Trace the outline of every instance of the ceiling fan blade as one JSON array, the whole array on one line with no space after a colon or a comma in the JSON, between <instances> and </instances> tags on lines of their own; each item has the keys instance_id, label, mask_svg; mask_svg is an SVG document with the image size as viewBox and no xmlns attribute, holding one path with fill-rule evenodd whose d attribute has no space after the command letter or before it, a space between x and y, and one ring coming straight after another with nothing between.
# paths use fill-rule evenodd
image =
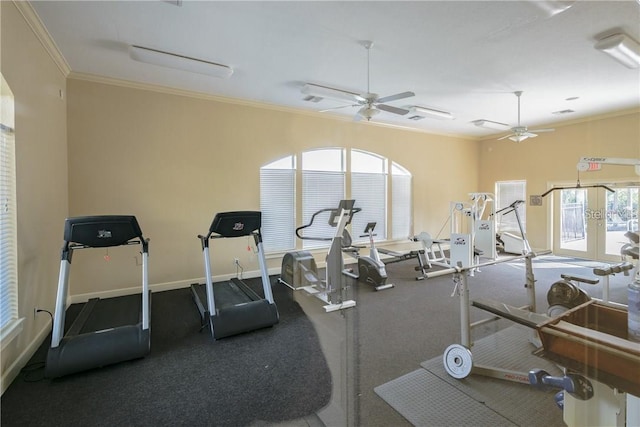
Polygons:
<instances>
[{"instance_id":1,"label":"ceiling fan blade","mask_svg":"<svg viewBox=\"0 0 640 427\"><path fill-rule=\"evenodd\" d=\"M326 86L318 85L310 83L306 83L301 90L302 94L316 96L324 98L331 98L331 99L349 102L360 101L360 95L354 92L346 91Z\"/></svg>"},{"instance_id":2,"label":"ceiling fan blade","mask_svg":"<svg viewBox=\"0 0 640 427\"><path fill-rule=\"evenodd\" d=\"M547 128L549 129L538 129L528 131L530 132L535 132L539 133L546 132L552 132L556 130L552 128Z\"/></svg>"},{"instance_id":3,"label":"ceiling fan blade","mask_svg":"<svg viewBox=\"0 0 640 427\"><path fill-rule=\"evenodd\" d=\"M382 104L376 104L376 107L381 110L400 115L405 115L409 113L410 111L406 109L396 107L388 105Z\"/></svg>"},{"instance_id":4,"label":"ceiling fan blade","mask_svg":"<svg viewBox=\"0 0 640 427\"><path fill-rule=\"evenodd\" d=\"M362 104L367 103L369 100L365 97L369 94L356 94L355 97L356 101Z\"/></svg>"},{"instance_id":5,"label":"ceiling fan blade","mask_svg":"<svg viewBox=\"0 0 640 427\"><path fill-rule=\"evenodd\" d=\"M498 138L498 140L502 140L510 137L515 135L517 134L512 134L514 133L510 134L509 134L502 137Z\"/></svg>"},{"instance_id":6,"label":"ceiling fan blade","mask_svg":"<svg viewBox=\"0 0 640 427\"><path fill-rule=\"evenodd\" d=\"M359 106L359 104L353 104L349 105L346 105L329 108L317 111L320 112L326 112L340 109L354 107Z\"/></svg>"},{"instance_id":7,"label":"ceiling fan blade","mask_svg":"<svg viewBox=\"0 0 640 427\"><path fill-rule=\"evenodd\" d=\"M530 138L537 137L538 135L529 131L527 132L521 133L520 136L522 136Z\"/></svg>"},{"instance_id":8,"label":"ceiling fan blade","mask_svg":"<svg viewBox=\"0 0 640 427\"><path fill-rule=\"evenodd\" d=\"M405 91L407 92L400 93L393 95L388 96L381 98L378 99L377 102L382 103L384 103L392 101L406 98L415 96L415 93L414 93L410 91Z\"/></svg>"}]
</instances>

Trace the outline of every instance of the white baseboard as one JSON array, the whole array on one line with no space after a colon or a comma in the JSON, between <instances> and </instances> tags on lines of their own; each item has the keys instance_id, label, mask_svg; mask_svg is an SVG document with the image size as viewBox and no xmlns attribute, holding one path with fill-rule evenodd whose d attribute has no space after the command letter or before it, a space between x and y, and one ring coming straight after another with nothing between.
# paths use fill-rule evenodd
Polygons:
<instances>
[{"instance_id":1,"label":"white baseboard","mask_svg":"<svg viewBox=\"0 0 640 427\"><path fill-rule=\"evenodd\" d=\"M49 333L51 329L51 321L47 321L45 325L13 363L5 370L0 380L0 385L1 391L0 395L3 394L19 374L21 369L25 366L38 349Z\"/></svg>"}]
</instances>

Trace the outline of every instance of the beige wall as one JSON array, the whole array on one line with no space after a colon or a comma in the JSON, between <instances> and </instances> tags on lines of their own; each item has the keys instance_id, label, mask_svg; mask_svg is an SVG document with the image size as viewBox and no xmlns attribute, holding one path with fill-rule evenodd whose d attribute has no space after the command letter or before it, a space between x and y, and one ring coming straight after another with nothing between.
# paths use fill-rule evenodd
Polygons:
<instances>
[{"instance_id":1,"label":"beige wall","mask_svg":"<svg viewBox=\"0 0 640 427\"><path fill-rule=\"evenodd\" d=\"M49 331L50 317L44 312L34 318L34 306L53 310L55 296L62 236L61 226L67 214L68 204L67 169L66 101L59 96L59 91L66 92L66 79L32 31L14 3L4 1L0 3L1 17L1 71L15 97L15 133L17 182L19 315L25 318L24 330L2 353L1 362L3 391L14 374L15 363L31 351L38 336Z\"/></svg>"},{"instance_id":2,"label":"beige wall","mask_svg":"<svg viewBox=\"0 0 640 427\"><path fill-rule=\"evenodd\" d=\"M498 141L492 138L483 141L480 145L480 188L484 191L494 191L495 182L503 180L519 180L523 179L527 181L527 195L540 195L554 185L575 185L578 177L576 166L582 156L596 156L640 159L640 112L636 111L611 116L573 124L555 126L556 132L546 133L518 144L507 140ZM551 195L543 198L543 206L529 206L527 199L527 235L533 248L551 248L549 210ZM637 183L640 179L632 167L610 166L604 165L601 171L580 174L581 184L601 182L629 181Z\"/></svg>"},{"instance_id":3,"label":"beige wall","mask_svg":"<svg viewBox=\"0 0 640 427\"><path fill-rule=\"evenodd\" d=\"M478 186L477 143L469 140L382 127L372 124L330 119L318 114L306 114L165 93L75 78L70 78L68 84L70 215L130 213L137 216L144 233L150 238L150 280L152 284L185 284L204 275L200 247L195 235L206 232L215 212L260 208L259 167L276 159L312 148L338 146L368 150L390 158L408 169L414 175L415 207L415 231L439 229L448 214L448 203L451 197L464 197ZM140 286L134 250L124 249L110 252L111 262L105 262L101 254L79 253L75 255L71 283L71 294L80 294ZM214 274L227 274L235 272L232 261L238 255L246 270L256 270L257 264L254 256L246 251L247 240L222 242L211 249L224 246L224 254L212 253ZM279 258L269 260L270 267L279 267ZM115 263L122 259L125 266Z\"/></svg>"}]
</instances>

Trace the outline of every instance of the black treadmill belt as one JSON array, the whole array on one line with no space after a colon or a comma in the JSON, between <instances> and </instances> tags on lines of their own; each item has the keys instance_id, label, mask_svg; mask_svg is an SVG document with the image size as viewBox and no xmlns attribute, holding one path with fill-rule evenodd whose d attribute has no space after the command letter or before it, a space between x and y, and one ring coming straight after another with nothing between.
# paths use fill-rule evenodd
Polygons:
<instances>
[{"instance_id":1,"label":"black treadmill belt","mask_svg":"<svg viewBox=\"0 0 640 427\"><path fill-rule=\"evenodd\" d=\"M141 294L124 296L99 300L79 333L84 333L119 327L129 325L137 325L140 321L142 307Z\"/></svg>"},{"instance_id":2,"label":"black treadmill belt","mask_svg":"<svg viewBox=\"0 0 640 427\"><path fill-rule=\"evenodd\" d=\"M218 310L242 304L245 304L254 300L238 286L231 281L213 283L214 295L215 303ZM207 303L206 288L206 284L199 284L194 287L202 304L206 307Z\"/></svg>"}]
</instances>

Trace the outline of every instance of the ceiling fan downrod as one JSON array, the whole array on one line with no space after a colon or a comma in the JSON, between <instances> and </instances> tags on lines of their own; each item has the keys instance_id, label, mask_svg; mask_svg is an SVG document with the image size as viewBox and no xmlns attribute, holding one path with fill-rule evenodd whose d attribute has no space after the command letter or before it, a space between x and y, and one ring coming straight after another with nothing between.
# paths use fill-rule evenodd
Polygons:
<instances>
[{"instance_id":1,"label":"ceiling fan downrod","mask_svg":"<svg viewBox=\"0 0 640 427\"><path fill-rule=\"evenodd\" d=\"M521 124L520 117L520 98L522 94L522 91L517 91L513 93L517 96L518 100L518 120L517 118L518 128L520 128L521 127L520 122Z\"/></svg>"},{"instance_id":2,"label":"ceiling fan downrod","mask_svg":"<svg viewBox=\"0 0 640 427\"><path fill-rule=\"evenodd\" d=\"M360 43L364 46L367 51L367 94L370 94L370 50L373 45L373 41L363 41Z\"/></svg>"}]
</instances>

